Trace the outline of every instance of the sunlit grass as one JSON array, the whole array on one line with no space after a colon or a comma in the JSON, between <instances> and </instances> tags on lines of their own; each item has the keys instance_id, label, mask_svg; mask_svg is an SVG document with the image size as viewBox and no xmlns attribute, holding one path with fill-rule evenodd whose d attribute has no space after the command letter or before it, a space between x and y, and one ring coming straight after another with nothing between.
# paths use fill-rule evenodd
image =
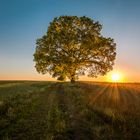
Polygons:
<instances>
[{"instance_id":1,"label":"sunlit grass","mask_svg":"<svg viewBox=\"0 0 140 140\"><path fill-rule=\"evenodd\" d=\"M21 139L19 140L27 139L25 140L32 139L32 140L39 139L89 139L138 139L140 136L140 96L140 84L111 83L80 82L76 82L74 85L68 82L55 83L57 82L11 82L0 83L0 126L1 127L0 134L0 139L4 140L11 139Z\"/></svg>"}]
</instances>

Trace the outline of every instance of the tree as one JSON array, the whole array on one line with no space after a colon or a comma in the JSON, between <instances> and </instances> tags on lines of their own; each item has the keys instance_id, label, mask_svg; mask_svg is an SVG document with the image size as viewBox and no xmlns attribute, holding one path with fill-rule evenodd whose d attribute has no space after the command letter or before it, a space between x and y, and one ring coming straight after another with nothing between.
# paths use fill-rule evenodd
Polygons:
<instances>
[{"instance_id":1,"label":"tree","mask_svg":"<svg viewBox=\"0 0 140 140\"><path fill-rule=\"evenodd\" d=\"M101 24L98 23L88 17L82 16L84 17L70 16L61 16L56 18L51 22L47 32L43 37L37 39L36 44L36 50L34 54L34 58L36 70L40 73L44 74L49 73L52 77L56 77L60 80L64 80L68 78L73 82L81 75L86 75L92 77L96 77L99 75L104 75L108 72L113 69L113 66L116 55L116 45L113 39L103 37L100 32L102 28Z\"/></svg>"}]
</instances>

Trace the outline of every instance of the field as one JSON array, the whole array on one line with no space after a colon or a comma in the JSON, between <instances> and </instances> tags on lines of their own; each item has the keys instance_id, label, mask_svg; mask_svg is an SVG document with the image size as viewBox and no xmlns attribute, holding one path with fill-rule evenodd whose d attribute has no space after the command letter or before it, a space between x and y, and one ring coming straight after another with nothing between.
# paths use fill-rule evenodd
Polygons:
<instances>
[{"instance_id":1,"label":"field","mask_svg":"<svg viewBox=\"0 0 140 140\"><path fill-rule=\"evenodd\" d=\"M0 81L0 139L3 140L136 140L140 139L140 84L135 83L135 84L104 83L86 82L77 82L74 84L67 82L44 82L22 81Z\"/></svg>"}]
</instances>

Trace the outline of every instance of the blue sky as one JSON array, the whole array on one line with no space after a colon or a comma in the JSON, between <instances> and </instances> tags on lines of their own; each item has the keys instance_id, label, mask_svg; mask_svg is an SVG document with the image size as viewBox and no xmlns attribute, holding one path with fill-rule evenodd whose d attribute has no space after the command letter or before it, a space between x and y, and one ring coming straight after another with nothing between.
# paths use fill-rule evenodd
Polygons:
<instances>
[{"instance_id":1,"label":"blue sky","mask_svg":"<svg viewBox=\"0 0 140 140\"><path fill-rule=\"evenodd\" d=\"M35 49L35 42L37 38L39 38L46 33L49 24L53 19L54 17L62 15L69 15L86 16L90 17L95 20L100 22L103 26L102 33L105 37L109 37L114 38L117 45L117 57L115 62L114 71L119 71L125 75L125 79L128 81L140 82L140 32L140 1L138 0L74 0L0 0L0 79L17 79L46 80L51 77L47 75L43 76L37 73L34 67L33 56ZM104 77L100 78L105 81ZM92 80L98 80L97 78Z\"/></svg>"}]
</instances>

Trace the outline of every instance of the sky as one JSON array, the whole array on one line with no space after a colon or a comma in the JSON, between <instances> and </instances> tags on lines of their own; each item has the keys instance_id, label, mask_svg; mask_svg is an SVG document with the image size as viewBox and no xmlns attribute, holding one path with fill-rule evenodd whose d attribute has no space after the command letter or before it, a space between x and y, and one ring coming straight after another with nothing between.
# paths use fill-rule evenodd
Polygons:
<instances>
[{"instance_id":1,"label":"sky","mask_svg":"<svg viewBox=\"0 0 140 140\"><path fill-rule=\"evenodd\" d=\"M117 54L115 62L114 69L111 73L116 72L121 73L122 77L125 82L140 82L140 18L140 0L0 0L0 80L53 80L49 74L43 75L36 72L34 65L33 59L33 55L35 51L36 44L36 39L42 37L47 31L49 24L54 18L62 15L66 15L87 16L95 20L100 22L103 26L101 33L106 37L110 37L114 39L117 44ZM94 78L80 77L80 80L107 81L107 76L99 76L98 78Z\"/></svg>"}]
</instances>

